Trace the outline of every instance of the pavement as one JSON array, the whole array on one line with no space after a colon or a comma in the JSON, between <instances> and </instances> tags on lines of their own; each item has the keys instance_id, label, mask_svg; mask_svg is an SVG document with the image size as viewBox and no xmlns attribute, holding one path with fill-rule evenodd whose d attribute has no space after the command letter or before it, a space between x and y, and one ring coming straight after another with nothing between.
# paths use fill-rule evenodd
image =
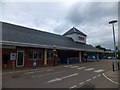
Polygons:
<instances>
[{"instance_id":1,"label":"pavement","mask_svg":"<svg viewBox=\"0 0 120 90\"><path fill-rule=\"evenodd\" d=\"M104 73L104 74L108 80L112 81L112 82L117 84L120 85L120 77L119 79L120 74L120 70L117 70L115 71L110 70Z\"/></svg>"}]
</instances>

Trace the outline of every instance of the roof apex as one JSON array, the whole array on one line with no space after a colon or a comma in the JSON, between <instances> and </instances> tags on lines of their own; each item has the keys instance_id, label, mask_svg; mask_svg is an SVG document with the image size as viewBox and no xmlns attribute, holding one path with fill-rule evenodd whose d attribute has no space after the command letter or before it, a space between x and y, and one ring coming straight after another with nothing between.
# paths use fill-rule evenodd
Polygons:
<instances>
[{"instance_id":1,"label":"roof apex","mask_svg":"<svg viewBox=\"0 0 120 90\"><path fill-rule=\"evenodd\" d=\"M73 26L71 29L64 34L62 35L67 35L71 34L76 33L86 36L87 36L87 35L80 31L75 27Z\"/></svg>"}]
</instances>

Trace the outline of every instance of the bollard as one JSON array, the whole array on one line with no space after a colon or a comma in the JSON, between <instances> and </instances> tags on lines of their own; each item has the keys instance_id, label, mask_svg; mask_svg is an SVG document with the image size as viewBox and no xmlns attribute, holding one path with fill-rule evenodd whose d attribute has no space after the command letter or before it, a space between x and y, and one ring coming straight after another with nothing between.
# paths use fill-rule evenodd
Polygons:
<instances>
[{"instance_id":1,"label":"bollard","mask_svg":"<svg viewBox=\"0 0 120 90\"><path fill-rule=\"evenodd\" d=\"M114 62L112 62L112 67L114 72L115 71L114 66Z\"/></svg>"},{"instance_id":2,"label":"bollard","mask_svg":"<svg viewBox=\"0 0 120 90\"><path fill-rule=\"evenodd\" d=\"M69 64L69 59L67 57L67 64Z\"/></svg>"},{"instance_id":3,"label":"bollard","mask_svg":"<svg viewBox=\"0 0 120 90\"><path fill-rule=\"evenodd\" d=\"M13 60L13 70L15 70L15 60Z\"/></svg>"}]
</instances>

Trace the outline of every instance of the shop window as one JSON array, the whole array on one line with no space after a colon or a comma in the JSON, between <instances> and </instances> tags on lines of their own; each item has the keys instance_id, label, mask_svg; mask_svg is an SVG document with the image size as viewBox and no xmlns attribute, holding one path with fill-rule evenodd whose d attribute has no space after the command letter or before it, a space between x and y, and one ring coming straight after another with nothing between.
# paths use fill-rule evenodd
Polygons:
<instances>
[{"instance_id":1,"label":"shop window","mask_svg":"<svg viewBox=\"0 0 120 90\"><path fill-rule=\"evenodd\" d=\"M33 55L34 53L33 49L29 49L29 59L33 59Z\"/></svg>"},{"instance_id":2,"label":"shop window","mask_svg":"<svg viewBox=\"0 0 120 90\"><path fill-rule=\"evenodd\" d=\"M52 50L48 50L47 54L47 58L50 59L54 58L53 57L53 51Z\"/></svg>"},{"instance_id":3,"label":"shop window","mask_svg":"<svg viewBox=\"0 0 120 90\"><path fill-rule=\"evenodd\" d=\"M35 51L37 55L37 60L39 60L43 59L43 50L39 49L35 50L33 49L29 49L29 59L32 59L33 61L34 58Z\"/></svg>"},{"instance_id":4,"label":"shop window","mask_svg":"<svg viewBox=\"0 0 120 90\"><path fill-rule=\"evenodd\" d=\"M43 50L39 49L37 49L37 59L43 59Z\"/></svg>"},{"instance_id":5,"label":"shop window","mask_svg":"<svg viewBox=\"0 0 120 90\"><path fill-rule=\"evenodd\" d=\"M7 64L9 59L9 54L2 54L2 58L3 64Z\"/></svg>"}]
</instances>

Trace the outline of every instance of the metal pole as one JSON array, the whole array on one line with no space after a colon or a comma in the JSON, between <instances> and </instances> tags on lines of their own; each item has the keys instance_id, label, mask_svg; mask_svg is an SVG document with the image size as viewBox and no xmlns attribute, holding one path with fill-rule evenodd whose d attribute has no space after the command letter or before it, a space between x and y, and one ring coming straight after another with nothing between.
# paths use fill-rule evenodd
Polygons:
<instances>
[{"instance_id":1,"label":"metal pole","mask_svg":"<svg viewBox=\"0 0 120 90\"><path fill-rule=\"evenodd\" d=\"M117 57L116 50L116 46L115 35L114 26L114 22L112 25L113 30L113 34L114 44L114 48L115 60L115 68L117 71L117 59L116 55Z\"/></svg>"},{"instance_id":2,"label":"metal pole","mask_svg":"<svg viewBox=\"0 0 120 90\"><path fill-rule=\"evenodd\" d=\"M120 70L119 61L118 62L118 70Z\"/></svg>"},{"instance_id":3,"label":"metal pole","mask_svg":"<svg viewBox=\"0 0 120 90\"><path fill-rule=\"evenodd\" d=\"M55 67L56 55L56 46L54 44L53 51L53 55L54 61L54 65Z\"/></svg>"},{"instance_id":4,"label":"metal pole","mask_svg":"<svg viewBox=\"0 0 120 90\"><path fill-rule=\"evenodd\" d=\"M55 53L54 55L54 67L55 65Z\"/></svg>"},{"instance_id":5,"label":"metal pole","mask_svg":"<svg viewBox=\"0 0 120 90\"><path fill-rule=\"evenodd\" d=\"M114 62L113 60L112 65L113 71L115 71L114 66Z\"/></svg>"},{"instance_id":6,"label":"metal pole","mask_svg":"<svg viewBox=\"0 0 120 90\"><path fill-rule=\"evenodd\" d=\"M115 66L113 69L114 72L114 69L117 70L117 60L116 47L115 34L114 27L114 23L118 22L116 21L118 20L113 20L108 23L111 24L112 24L113 32L114 45L114 53L115 55L113 59L113 64L114 62L113 66Z\"/></svg>"}]
</instances>

